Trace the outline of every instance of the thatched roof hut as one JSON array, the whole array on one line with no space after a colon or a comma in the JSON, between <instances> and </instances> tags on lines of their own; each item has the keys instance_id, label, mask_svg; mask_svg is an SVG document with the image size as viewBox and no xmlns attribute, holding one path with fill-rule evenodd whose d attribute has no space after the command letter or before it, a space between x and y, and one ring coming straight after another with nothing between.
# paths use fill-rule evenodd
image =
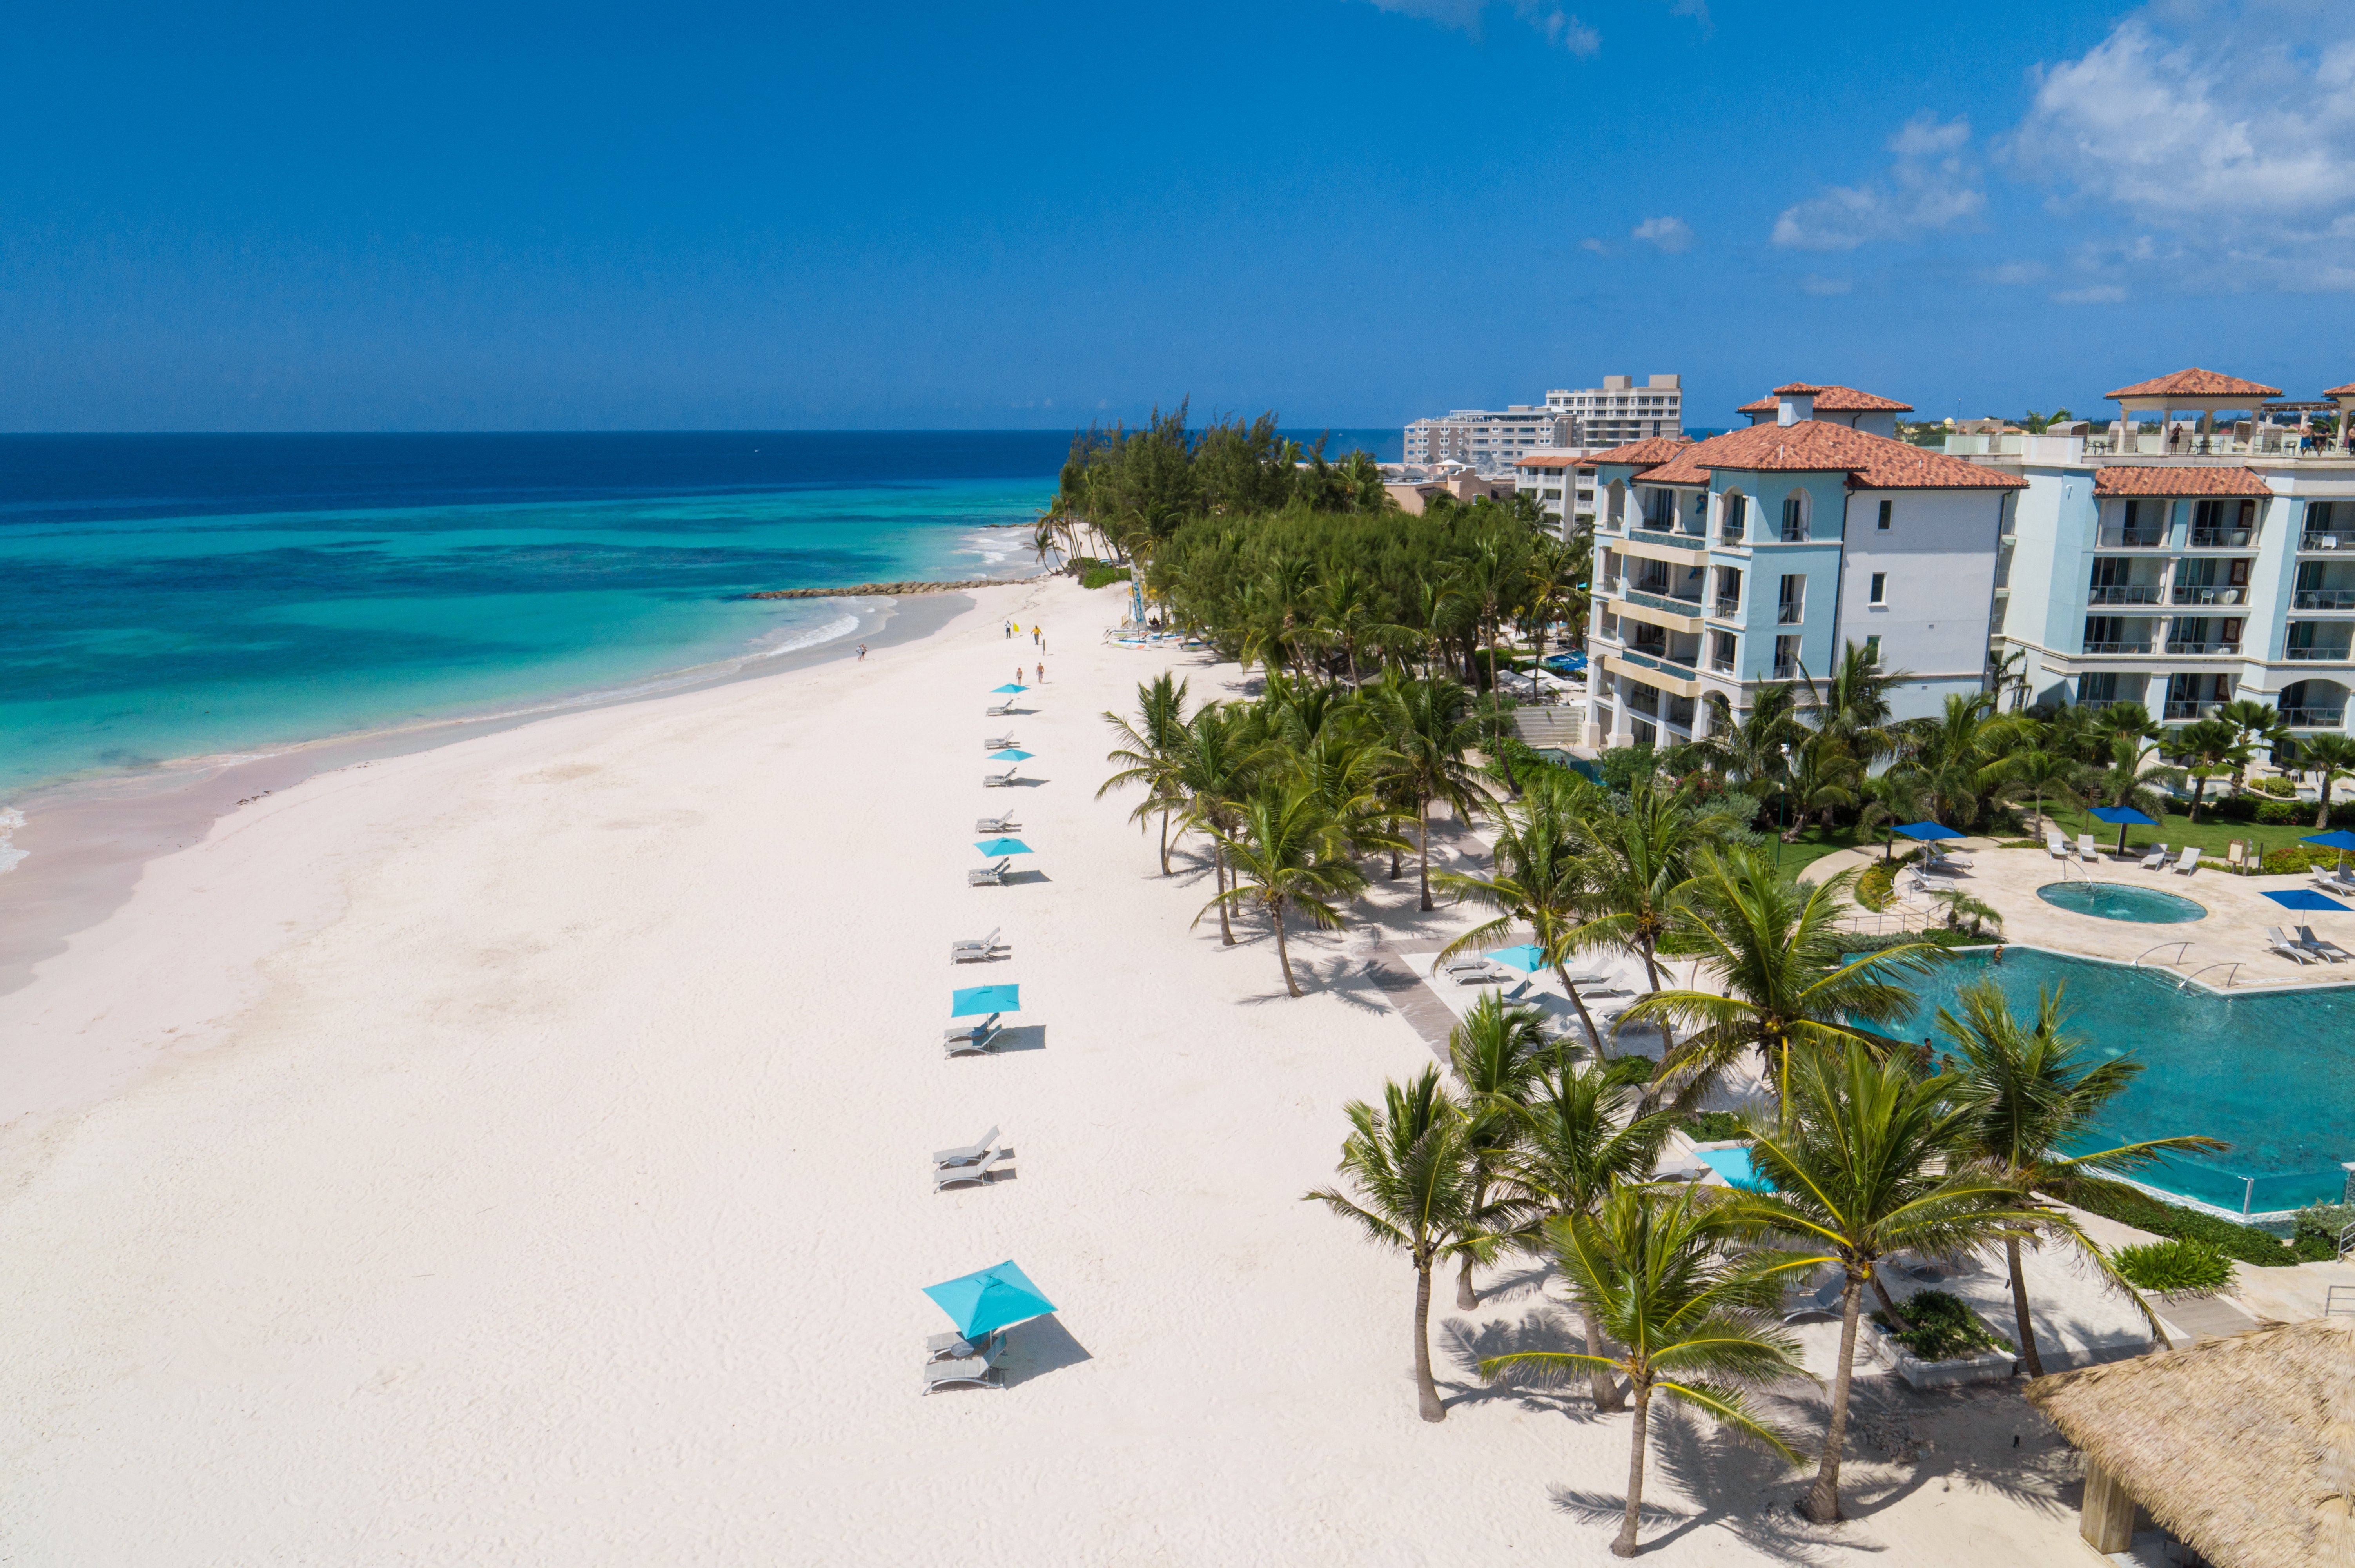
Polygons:
<instances>
[{"instance_id":1,"label":"thatched roof hut","mask_svg":"<svg viewBox=\"0 0 2355 1568\"><path fill-rule=\"evenodd\" d=\"M2219 1568L2355 1568L2355 1321L2342 1317L2259 1329L2181 1349L2035 1380L2025 1394L2086 1457L2083 1535L2098 1551L2118 1552L2129 1546L2136 1505Z\"/></svg>"}]
</instances>

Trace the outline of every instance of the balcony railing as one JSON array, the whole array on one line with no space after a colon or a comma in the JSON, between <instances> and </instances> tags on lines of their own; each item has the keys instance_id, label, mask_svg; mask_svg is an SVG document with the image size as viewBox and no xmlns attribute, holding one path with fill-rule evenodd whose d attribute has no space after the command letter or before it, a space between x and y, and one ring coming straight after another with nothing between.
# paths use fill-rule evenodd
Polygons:
<instances>
[{"instance_id":1,"label":"balcony railing","mask_svg":"<svg viewBox=\"0 0 2355 1568\"><path fill-rule=\"evenodd\" d=\"M2100 548L2154 548L2165 546L2168 531L2165 528L2147 528L2102 527L2097 534Z\"/></svg>"},{"instance_id":2,"label":"balcony railing","mask_svg":"<svg viewBox=\"0 0 2355 1568\"><path fill-rule=\"evenodd\" d=\"M2188 534L2190 548L2252 549L2256 545L2256 530L2234 527L2219 528L2192 528Z\"/></svg>"},{"instance_id":3,"label":"balcony railing","mask_svg":"<svg viewBox=\"0 0 2355 1568\"><path fill-rule=\"evenodd\" d=\"M2162 582L2094 585L2089 590L2088 603L2094 604L2157 604L2164 603L2166 589Z\"/></svg>"},{"instance_id":4,"label":"balcony railing","mask_svg":"<svg viewBox=\"0 0 2355 1568\"><path fill-rule=\"evenodd\" d=\"M1656 718L1659 715L1658 695L1655 692L1648 695L1641 693L1632 694L1627 700L1627 707L1631 712L1640 713Z\"/></svg>"},{"instance_id":5,"label":"balcony railing","mask_svg":"<svg viewBox=\"0 0 2355 1568\"><path fill-rule=\"evenodd\" d=\"M1630 580L1627 584L1628 591L1646 593L1659 597L1668 597L1671 587L1665 577L1655 578L1646 576Z\"/></svg>"},{"instance_id":6,"label":"balcony railing","mask_svg":"<svg viewBox=\"0 0 2355 1568\"><path fill-rule=\"evenodd\" d=\"M2240 586L2220 585L2204 586L2178 584L2173 590L2172 602L2179 605L2237 605L2243 603L2246 595L2246 588Z\"/></svg>"},{"instance_id":7,"label":"balcony railing","mask_svg":"<svg viewBox=\"0 0 2355 1568\"><path fill-rule=\"evenodd\" d=\"M1731 676L1735 672L1735 661L1731 657L1721 657L1712 656L1710 662L1710 667L1713 672Z\"/></svg>"},{"instance_id":8,"label":"balcony railing","mask_svg":"<svg viewBox=\"0 0 2355 1568\"><path fill-rule=\"evenodd\" d=\"M2355 649L2347 645L2320 645L2303 646L2289 646L2285 651L2285 658L2291 661L2312 662L2336 662L2346 661L2355 655Z\"/></svg>"},{"instance_id":9,"label":"balcony railing","mask_svg":"<svg viewBox=\"0 0 2355 1568\"><path fill-rule=\"evenodd\" d=\"M2330 610L2355 609L2355 588L2324 588L2320 589L2300 589L2294 591L2294 608L2304 610Z\"/></svg>"},{"instance_id":10,"label":"balcony railing","mask_svg":"<svg viewBox=\"0 0 2355 1568\"><path fill-rule=\"evenodd\" d=\"M1715 602L1711 613L1718 618L1728 619L1738 619L1740 615L1740 603L1738 598L1726 598L1721 597Z\"/></svg>"},{"instance_id":11,"label":"balcony railing","mask_svg":"<svg viewBox=\"0 0 2355 1568\"><path fill-rule=\"evenodd\" d=\"M2335 531L2306 533L2301 538L2299 549L2307 551L2321 550L2355 549L2355 532Z\"/></svg>"},{"instance_id":12,"label":"balcony railing","mask_svg":"<svg viewBox=\"0 0 2355 1568\"><path fill-rule=\"evenodd\" d=\"M2278 709L2281 720L2291 728L2339 729L2344 725L2345 708L2296 707Z\"/></svg>"},{"instance_id":13,"label":"balcony railing","mask_svg":"<svg viewBox=\"0 0 2355 1568\"><path fill-rule=\"evenodd\" d=\"M1796 663L1776 663L1772 667L1770 678L1779 681L1796 679L1797 673Z\"/></svg>"},{"instance_id":14,"label":"balcony railing","mask_svg":"<svg viewBox=\"0 0 2355 1568\"><path fill-rule=\"evenodd\" d=\"M2226 642L2218 640L2185 641L2169 640L2165 645L2166 654L2196 656L2217 655L2237 656L2242 649L2239 642Z\"/></svg>"},{"instance_id":15,"label":"balcony railing","mask_svg":"<svg viewBox=\"0 0 2355 1568\"><path fill-rule=\"evenodd\" d=\"M1695 705L1690 699L1671 698L1665 717L1665 722L1689 731L1693 724L1695 714Z\"/></svg>"},{"instance_id":16,"label":"balcony railing","mask_svg":"<svg viewBox=\"0 0 2355 1568\"><path fill-rule=\"evenodd\" d=\"M2215 700L2170 700L2165 702L2163 717L2168 720L2198 720L2212 713L2222 705Z\"/></svg>"},{"instance_id":17,"label":"balcony railing","mask_svg":"<svg viewBox=\"0 0 2355 1568\"><path fill-rule=\"evenodd\" d=\"M1795 625L1803 623L1804 603L1784 603L1777 605L1777 625Z\"/></svg>"},{"instance_id":18,"label":"balcony railing","mask_svg":"<svg viewBox=\"0 0 2355 1568\"><path fill-rule=\"evenodd\" d=\"M2084 656L2147 655L2151 652L2151 641L2147 637L2138 641L2121 641L2086 642L2083 645Z\"/></svg>"}]
</instances>

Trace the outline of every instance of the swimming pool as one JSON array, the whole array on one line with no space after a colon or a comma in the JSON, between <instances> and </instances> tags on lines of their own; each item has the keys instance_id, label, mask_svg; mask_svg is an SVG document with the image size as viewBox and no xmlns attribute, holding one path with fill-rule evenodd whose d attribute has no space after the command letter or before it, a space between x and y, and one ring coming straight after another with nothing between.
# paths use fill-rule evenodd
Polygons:
<instances>
[{"instance_id":1,"label":"swimming pool","mask_svg":"<svg viewBox=\"0 0 2355 1568\"><path fill-rule=\"evenodd\" d=\"M1695 1156L1736 1187L1761 1192L1772 1190L1770 1184L1756 1173L1752 1164L1748 1147L1737 1147L1694 1149Z\"/></svg>"},{"instance_id":2,"label":"swimming pool","mask_svg":"<svg viewBox=\"0 0 2355 1568\"><path fill-rule=\"evenodd\" d=\"M1884 1031L1916 1042L1934 1036L1934 1017L1966 985L1993 979L2018 1017L2032 1018L2041 987L2062 987L2071 1032L2084 1036L2102 1056L2133 1055L2146 1069L2109 1106L2095 1129L2104 1146L2160 1136L2204 1133L2232 1145L2223 1155L2173 1157L2137 1179L2237 1212L2277 1211L2340 1198L2347 1178L2339 1162L2355 1159L2355 986L2232 997L2182 984L2173 974L2010 946L1998 965L1987 951L1969 951L1908 983L1923 1000L1911 1019Z\"/></svg>"},{"instance_id":3,"label":"swimming pool","mask_svg":"<svg viewBox=\"0 0 2355 1568\"><path fill-rule=\"evenodd\" d=\"M2040 900L2059 908L2107 920L2141 923L2182 923L2201 920L2208 912L2205 907L2190 899L2154 889L2112 883L2062 882L2043 885L2037 890Z\"/></svg>"}]
</instances>

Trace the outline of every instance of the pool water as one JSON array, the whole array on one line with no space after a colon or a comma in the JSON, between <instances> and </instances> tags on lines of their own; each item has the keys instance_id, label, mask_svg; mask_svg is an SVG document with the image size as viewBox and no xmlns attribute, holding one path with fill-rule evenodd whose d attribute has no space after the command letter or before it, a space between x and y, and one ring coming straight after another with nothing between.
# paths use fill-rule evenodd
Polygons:
<instances>
[{"instance_id":1,"label":"pool water","mask_svg":"<svg viewBox=\"0 0 2355 1568\"><path fill-rule=\"evenodd\" d=\"M1756 1173L1752 1164L1749 1150L1745 1146L1716 1148L1699 1148L1694 1151L1696 1157L1715 1170L1733 1186L1755 1191L1771 1191L1770 1184Z\"/></svg>"},{"instance_id":2,"label":"pool water","mask_svg":"<svg viewBox=\"0 0 2355 1568\"><path fill-rule=\"evenodd\" d=\"M1998 965L1988 952L1968 952L1909 982L1922 999L1913 1017L1883 1032L1947 1049L1934 1026L1939 1008L1953 1008L1963 987L1991 979L2002 990L2016 1018L2033 1019L2041 987L2062 988L2068 1031L2084 1037L2099 1056L2132 1055L2145 1069L2105 1109L2085 1150L2162 1136L2201 1133L2232 1146L2222 1155L2174 1157L2136 1177L2139 1181L2236 1211L2270 1211L2341 1198L2347 1177L2339 1162L2355 1159L2355 986L2236 997L2216 994L2160 971L2011 947Z\"/></svg>"},{"instance_id":3,"label":"pool water","mask_svg":"<svg viewBox=\"0 0 2355 1568\"><path fill-rule=\"evenodd\" d=\"M2206 908L2192 900L2153 889L2128 885L2079 881L2047 884L2038 889L2039 899L2058 908L2106 920L2140 923L2173 924L2199 921L2206 916Z\"/></svg>"}]
</instances>

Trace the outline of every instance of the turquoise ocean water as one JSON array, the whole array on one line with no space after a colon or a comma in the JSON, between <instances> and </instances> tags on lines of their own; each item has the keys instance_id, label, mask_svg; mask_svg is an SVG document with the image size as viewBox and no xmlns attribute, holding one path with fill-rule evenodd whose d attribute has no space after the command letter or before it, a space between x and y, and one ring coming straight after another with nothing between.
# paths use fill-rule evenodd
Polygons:
<instances>
[{"instance_id":1,"label":"turquoise ocean water","mask_svg":"<svg viewBox=\"0 0 2355 1568\"><path fill-rule=\"evenodd\" d=\"M8 438L0 442L0 808L30 789L330 737L610 695L842 636L859 623L844 606L824 601L749 601L750 591L1019 573L1036 561L1024 527L1050 496L1066 434L949 436L238 437Z\"/></svg>"}]
</instances>

